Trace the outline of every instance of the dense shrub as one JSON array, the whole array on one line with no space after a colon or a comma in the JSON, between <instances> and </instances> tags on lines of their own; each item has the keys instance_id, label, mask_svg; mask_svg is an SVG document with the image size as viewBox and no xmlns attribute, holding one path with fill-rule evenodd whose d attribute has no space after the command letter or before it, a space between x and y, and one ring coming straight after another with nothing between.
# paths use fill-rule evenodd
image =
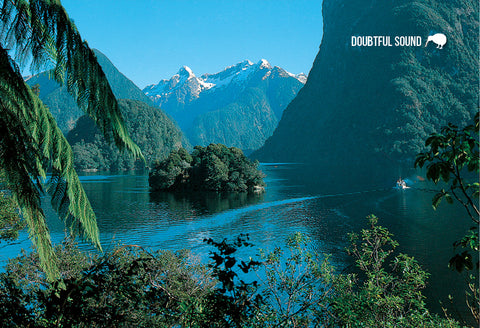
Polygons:
<instances>
[{"instance_id":1,"label":"dense shrub","mask_svg":"<svg viewBox=\"0 0 480 328\"><path fill-rule=\"evenodd\" d=\"M237 254L238 248L253 246L248 241L248 236L240 236L232 241L206 241L216 249L210 252L211 262L207 265L199 264L188 251L175 252L165 251L149 252L137 246L124 246L102 255L85 254L69 241L57 247L56 251L63 280L49 283L39 265L38 256L35 252L23 255L10 261L5 272L0 274L0 327L209 327L432 327L459 327L457 322L430 314L425 305L422 292L428 276L412 258L404 254L394 255L396 244L388 230L377 225L377 218L371 215L369 228L362 231L360 236L351 234L352 244L349 251L354 257L361 275L336 273L326 256L322 258L318 253L309 250L309 242L302 234L295 234L287 240L287 247L261 252L259 260L242 260Z\"/></svg>"},{"instance_id":2,"label":"dense shrub","mask_svg":"<svg viewBox=\"0 0 480 328\"><path fill-rule=\"evenodd\" d=\"M55 249L63 279L54 283L49 283L39 266L37 253L25 254L9 262L6 272L0 275L0 298L3 302L0 308L0 327L23 327L27 326L46 327L56 326L67 327L167 327L183 323L185 309L195 310L196 299L204 300L213 286L211 277L207 272L206 266L198 264L188 251L174 252L164 251L150 252L135 246L127 246L119 247L102 256L86 255L68 241Z\"/></svg>"}]
</instances>

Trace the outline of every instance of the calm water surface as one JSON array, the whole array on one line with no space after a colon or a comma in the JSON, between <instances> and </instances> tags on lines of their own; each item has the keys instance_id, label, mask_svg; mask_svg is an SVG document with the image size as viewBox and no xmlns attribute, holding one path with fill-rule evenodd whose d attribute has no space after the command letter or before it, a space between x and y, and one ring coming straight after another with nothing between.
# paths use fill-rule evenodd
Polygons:
<instances>
[{"instance_id":1,"label":"calm water surface","mask_svg":"<svg viewBox=\"0 0 480 328\"><path fill-rule=\"evenodd\" d=\"M312 240L312 247L319 252L333 254L333 263L341 270L351 264L343 250L347 244L346 234L365 227L367 215L373 213L380 217L380 224L390 229L400 243L399 250L415 257L431 275L426 293L433 311L441 311L440 302L448 304L448 294L455 295L457 307L461 312L464 307L461 277L447 268L448 259L453 255L452 242L464 233L470 224L459 205L441 205L441 211L433 211L431 204L433 193L426 190L432 187L420 182L412 183L412 189L402 190L391 189L397 177L378 185L356 184L349 181L334 183L328 186L323 183L328 173L318 174L315 169L296 164L269 164L261 167L266 174L267 192L261 195L236 194L227 196L214 193L205 193L194 195L181 195L169 193L150 193L148 187L148 176L141 174L111 175L93 174L81 176L81 180L97 215L103 249L109 250L117 243L133 244L155 249L161 248L175 250L189 247L202 258L207 259L209 249L203 241L206 237L217 239L236 236L241 233L249 233L251 241L260 248L269 249L282 244L288 236L298 231L308 234ZM17 244L0 248L0 261L4 264L7 258L17 256L22 248L30 248L30 242L25 231ZM46 207L53 240L59 243L64 237L64 226L54 215L52 211ZM89 248L88 244L82 244L82 248Z\"/></svg>"}]
</instances>

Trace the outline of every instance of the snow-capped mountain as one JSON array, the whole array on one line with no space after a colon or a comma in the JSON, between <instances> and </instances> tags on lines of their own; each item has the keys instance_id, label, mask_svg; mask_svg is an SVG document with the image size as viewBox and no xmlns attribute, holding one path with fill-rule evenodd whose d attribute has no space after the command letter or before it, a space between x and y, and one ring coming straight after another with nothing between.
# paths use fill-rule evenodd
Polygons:
<instances>
[{"instance_id":1,"label":"snow-capped mountain","mask_svg":"<svg viewBox=\"0 0 480 328\"><path fill-rule=\"evenodd\" d=\"M295 75L284 70L276 65L273 69L268 60L262 59L256 64L248 60L239 63L228 67L219 73L211 74L204 74L198 78L188 66L184 66L173 76L169 79L162 80L157 84L153 84L146 87L143 90L148 97L158 105L164 102L163 99L167 98L174 93L179 93L189 97L183 99L191 99L198 98L202 92L212 89L221 88L233 83L238 85L242 85L248 80L250 75L260 70L264 70L264 79L271 75L273 70L273 72L278 71L278 75L282 77L293 77L303 84L306 84L307 76L303 73Z\"/></svg>"},{"instance_id":2,"label":"snow-capped mountain","mask_svg":"<svg viewBox=\"0 0 480 328\"><path fill-rule=\"evenodd\" d=\"M190 68L184 65L178 72L168 80L162 80L157 84L148 86L143 90L147 96L149 96L153 101L158 102L162 98L164 98L173 93L180 90L184 90L189 95L193 98L198 97L200 93L213 87L213 85L204 81L203 79L197 78Z\"/></svg>"},{"instance_id":3,"label":"snow-capped mountain","mask_svg":"<svg viewBox=\"0 0 480 328\"><path fill-rule=\"evenodd\" d=\"M189 67L184 66L173 76L167 80L162 80L157 84L147 86L143 91L154 103L168 113L175 119L194 145L198 144L203 145L220 142L230 146L235 146L245 149L254 149L260 147L266 138L272 134L281 116L283 110L293 98L306 81L306 74L292 74L277 66L272 66L267 60L263 59L256 63L247 60L228 67L220 72L212 74L203 74L198 78Z\"/></svg>"}]
</instances>

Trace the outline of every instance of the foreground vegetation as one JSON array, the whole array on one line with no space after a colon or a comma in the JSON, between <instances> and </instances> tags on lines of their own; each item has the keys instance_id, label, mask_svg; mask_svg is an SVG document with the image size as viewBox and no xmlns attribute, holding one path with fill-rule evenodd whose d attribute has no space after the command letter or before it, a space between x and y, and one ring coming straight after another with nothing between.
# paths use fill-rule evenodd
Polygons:
<instances>
[{"instance_id":1,"label":"foreground vegetation","mask_svg":"<svg viewBox=\"0 0 480 328\"><path fill-rule=\"evenodd\" d=\"M94 120L107 139L141 159L141 151L130 138L117 102L96 58L58 1L3 1L1 10L0 57L0 164L9 194L1 194L1 238L14 240L19 229L26 224L37 251L11 260L5 272L0 274L0 322L2 327L139 326L232 327L365 326L396 327L456 327L459 323L432 315L426 309L422 292L428 275L415 260L407 255L395 253L396 242L385 228L378 226L376 216L369 217L369 227L351 238L349 253L355 258L358 274L338 274L325 258L308 251L308 242L300 235L293 236L284 248L262 253L260 259L243 261L235 256L238 248L251 246L246 237L239 237L232 242L207 240L215 249L207 266L196 262L188 252L150 252L134 246L122 247L102 255L84 254L69 242L53 249L41 204L41 197L49 192L55 210L67 224L70 232L81 233L100 248L95 216L74 169L72 150L57 125L50 111L24 82L18 66L30 61L33 71L47 65L53 65L52 75L58 83L65 84L80 108ZM474 316L478 321L478 263L472 250L478 252L478 183L465 184L460 172L465 169L478 174L478 115L475 129L450 126L427 140L429 151L418 157L417 166L427 164L428 178L435 182L443 181L449 185L434 198L434 207L442 198L449 202L455 199L462 203L475 224L455 245L467 249L450 260L450 265L458 271L477 272L469 275L467 300ZM238 191L247 191L262 184L261 174L234 149L212 145L206 148L198 147L192 155L180 150L172 155L150 178L162 189L181 188ZM436 102L427 102L447 113L457 106L451 101L441 106ZM47 185L42 178L52 173ZM251 279L256 272L260 278ZM13 60L8 51L16 56Z\"/></svg>"},{"instance_id":2,"label":"foreground vegetation","mask_svg":"<svg viewBox=\"0 0 480 328\"><path fill-rule=\"evenodd\" d=\"M196 146L190 155L183 147L177 151L172 151L166 159L155 164L149 175L149 184L152 191L167 190L175 191L182 190L195 191L202 190L235 192L251 192L263 190L264 184L263 180L264 174L258 170L258 162L252 162L245 156L241 150L235 147L229 148L221 144L211 144L206 147Z\"/></svg>"},{"instance_id":3,"label":"foreground vegetation","mask_svg":"<svg viewBox=\"0 0 480 328\"><path fill-rule=\"evenodd\" d=\"M478 111L474 118L474 123L461 128L452 124L443 127L439 133L432 134L425 142L428 151L418 154L415 163L416 167L427 167L427 178L436 184L440 184L443 188L435 195L432 201L433 208L437 209L443 199L450 204L456 201L463 206L470 221L471 226L460 239L453 242L454 249L462 251L453 256L448 263L449 267L465 276L466 285L465 292L467 305L476 323L480 326L480 305L479 276L479 253L480 247L478 230L480 221L479 196L480 186L478 179L480 170L479 145L480 114Z\"/></svg>"},{"instance_id":4,"label":"foreground vegetation","mask_svg":"<svg viewBox=\"0 0 480 328\"><path fill-rule=\"evenodd\" d=\"M40 267L38 256L35 252L10 260L6 272L0 274L0 326L5 327L180 327L391 327L459 327L458 323L450 319L444 319L432 314L426 308L422 291L429 276L411 256L395 253L396 243L387 229L379 226L375 216L368 216L368 227L358 235L352 233L350 252L359 271L355 274L339 274L329 262L329 258L310 251L308 241L302 234L295 234L289 238L285 247L261 252L259 259L242 261L236 254L241 247L251 247L247 236L240 236L232 241L205 241L214 247L209 265L200 264L188 251L171 252L163 251L150 252L137 246L122 246L102 255L87 254L81 251L71 242L67 241L55 249L62 275L62 283L48 281Z\"/></svg>"},{"instance_id":5,"label":"foreground vegetation","mask_svg":"<svg viewBox=\"0 0 480 328\"><path fill-rule=\"evenodd\" d=\"M95 215L74 168L72 149L57 124L51 112L24 81L19 66L23 68L29 63L31 72L44 68L51 69L50 73L59 84L65 85L80 109L92 118L108 140L114 141L118 148L127 150L136 157L143 158L141 151L129 136L116 99L95 55L81 36L59 1L24 1L1 1L0 24L0 131L0 168L5 174L4 181L28 226L31 238L38 250L41 265L51 280L59 279L59 272L43 210L41 198L49 193L53 208L68 227L70 233L83 235L101 249Z\"/></svg>"}]
</instances>

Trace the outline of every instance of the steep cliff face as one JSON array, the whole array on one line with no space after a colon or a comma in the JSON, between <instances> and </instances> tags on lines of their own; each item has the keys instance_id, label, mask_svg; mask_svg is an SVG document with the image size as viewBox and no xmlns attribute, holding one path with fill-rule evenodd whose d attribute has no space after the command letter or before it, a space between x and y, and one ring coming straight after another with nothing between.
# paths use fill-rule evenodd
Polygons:
<instances>
[{"instance_id":1,"label":"steep cliff face","mask_svg":"<svg viewBox=\"0 0 480 328\"><path fill-rule=\"evenodd\" d=\"M365 1L323 0L324 34L320 49L309 75L308 82L286 109L280 122L272 137L252 157L265 161L317 162L321 164L360 172L362 168L368 169L374 163L394 170L402 163L411 167L416 153L422 149L425 137L450 121L460 125L467 124L478 109L478 2L473 0L441 1L409 1L375 0ZM352 36L391 36L392 47L354 47L351 43ZM421 46L395 46L395 36L422 36ZM449 42L441 49L437 49L435 44L431 42L425 47L427 37L435 33L445 33Z\"/></svg>"}]
</instances>

